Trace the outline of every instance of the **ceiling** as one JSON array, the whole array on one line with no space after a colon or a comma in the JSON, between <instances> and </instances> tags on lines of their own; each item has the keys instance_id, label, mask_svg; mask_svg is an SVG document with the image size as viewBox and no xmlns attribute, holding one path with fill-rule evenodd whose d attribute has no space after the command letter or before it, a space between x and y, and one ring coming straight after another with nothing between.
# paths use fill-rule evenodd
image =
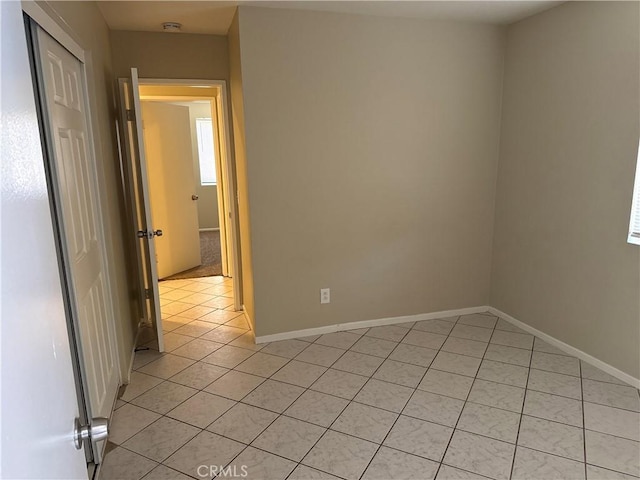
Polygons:
<instances>
[{"instance_id":1,"label":"ceiling","mask_svg":"<svg viewBox=\"0 0 640 480\"><path fill-rule=\"evenodd\" d=\"M352 1L158 1L151 0L131 1L111 1L99 0L98 6L110 28L114 30L162 31L161 23L166 22L177 22L183 25L182 31L187 33L226 34L238 5L244 5L359 14L455 21L509 24L563 3L562 1L525 0L507 1L418 1L370 1L366 0Z\"/></svg>"},{"instance_id":2,"label":"ceiling","mask_svg":"<svg viewBox=\"0 0 640 480\"><path fill-rule=\"evenodd\" d=\"M151 0L135 1L108 1L102 0L97 2L105 20L112 30L156 31L162 32L162 22L177 22L183 24L182 31L186 33L215 34L225 35L232 21L238 2L234 1L155 1Z\"/></svg>"}]
</instances>

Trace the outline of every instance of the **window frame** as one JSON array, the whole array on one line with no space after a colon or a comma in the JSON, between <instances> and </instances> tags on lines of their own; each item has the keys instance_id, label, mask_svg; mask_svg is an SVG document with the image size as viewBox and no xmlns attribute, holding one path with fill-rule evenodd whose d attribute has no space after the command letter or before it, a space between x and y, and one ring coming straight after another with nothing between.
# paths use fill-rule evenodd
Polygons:
<instances>
[{"instance_id":1,"label":"window frame","mask_svg":"<svg viewBox=\"0 0 640 480\"><path fill-rule=\"evenodd\" d=\"M198 153L199 180L200 186L206 187L211 186L217 186L218 182L216 164L216 150L215 137L213 129L213 117L198 117L195 119L196 133L196 137ZM214 181L203 181L203 163L202 159L203 155L202 140L203 137L202 130L204 124L208 124L211 137L211 165L206 167L211 170L208 173L212 172Z\"/></svg>"}]
</instances>

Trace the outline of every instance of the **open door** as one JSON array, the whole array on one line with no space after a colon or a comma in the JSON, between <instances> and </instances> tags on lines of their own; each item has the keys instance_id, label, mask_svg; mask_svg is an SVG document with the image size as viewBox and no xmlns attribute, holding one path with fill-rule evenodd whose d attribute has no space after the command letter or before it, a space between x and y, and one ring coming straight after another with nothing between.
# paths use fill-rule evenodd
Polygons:
<instances>
[{"instance_id":1,"label":"open door","mask_svg":"<svg viewBox=\"0 0 640 480\"><path fill-rule=\"evenodd\" d=\"M132 224L131 235L135 235L138 266L141 313L143 322L151 323L155 329L159 352L164 350L156 261L155 236L162 236L162 230L155 230L152 221L142 125L140 121L142 117L139 90L137 68L131 68L131 77L119 79L123 153L123 170L128 188Z\"/></svg>"},{"instance_id":2,"label":"open door","mask_svg":"<svg viewBox=\"0 0 640 480\"><path fill-rule=\"evenodd\" d=\"M196 188L192 155L192 144L189 108L164 102L143 101L142 109L143 119L144 143L148 171L150 200L153 207L152 217L154 224L162 226L163 235L156 244L158 278L162 279L201 265L201 257Z\"/></svg>"}]
</instances>

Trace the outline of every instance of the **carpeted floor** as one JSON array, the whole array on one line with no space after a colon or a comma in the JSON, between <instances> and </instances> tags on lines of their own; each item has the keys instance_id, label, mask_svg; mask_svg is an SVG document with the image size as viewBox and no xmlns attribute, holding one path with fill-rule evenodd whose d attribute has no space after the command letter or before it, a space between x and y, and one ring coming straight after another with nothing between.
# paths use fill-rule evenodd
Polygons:
<instances>
[{"instance_id":1,"label":"carpeted floor","mask_svg":"<svg viewBox=\"0 0 640 480\"><path fill-rule=\"evenodd\" d=\"M221 251L219 231L208 231L204 232L200 232L200 244L202 264L198 267L193 268L166 278L162 280L193 278L211 276L222 275L221 255Z\"/></svg>"}]
</instances>

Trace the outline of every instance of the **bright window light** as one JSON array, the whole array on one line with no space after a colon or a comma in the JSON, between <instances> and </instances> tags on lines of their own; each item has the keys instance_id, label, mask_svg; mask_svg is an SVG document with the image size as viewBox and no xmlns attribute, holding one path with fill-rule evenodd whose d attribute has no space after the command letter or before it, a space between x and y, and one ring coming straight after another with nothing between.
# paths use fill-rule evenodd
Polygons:
<instances>
[{"instance_id":1,"label":"bright window light","mask_svg":"<svg viewBox=\"0 0 640 480\"><path fill-rule=\"evenodd\" d=\"M628 242L633 244L640 245L640 145L639 143L638 156L635 176L634 189L631 212L629 229Z\"/></svg>"},{"instance_id":2,"label":"bright window light","mask_svg":"<svg viewBox=\"0 0 640 480\"><path fill-rule=\"evenodd\" d=\"M201 185L216 185L215 151L212 118L196 118L196 126L198 146L198 150L200 173L200 179Z\"/></svg>"}]
</instances>

